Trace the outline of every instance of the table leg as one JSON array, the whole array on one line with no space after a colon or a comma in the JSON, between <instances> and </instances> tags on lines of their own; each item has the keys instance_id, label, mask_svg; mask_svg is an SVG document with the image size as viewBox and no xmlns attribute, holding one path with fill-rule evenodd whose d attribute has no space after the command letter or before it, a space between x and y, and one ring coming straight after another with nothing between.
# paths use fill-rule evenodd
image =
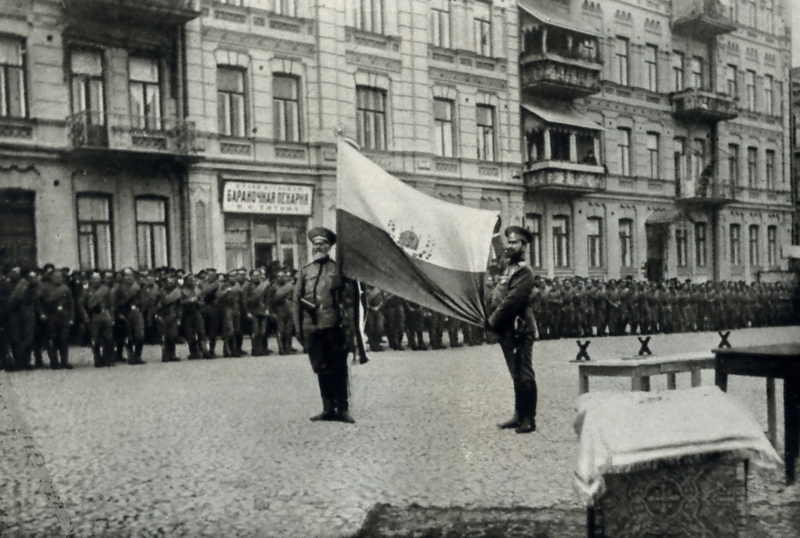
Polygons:
<instances>
[{"instance_id":1,"label":"table leg","mask_svg":"<svg viewBox=\"0 0 800 538\"><path fill-rule=\"evenodd\" d=\"M722 391L727 392L727 379L728 375L727 372L722 369L718 357L715 367L715 383Z\"/></svg>"},{"instance_id":2,"label":"table leg","mask_svg":"<svg viewBox=\"0 0 800 538\"><path fill-rule=\"evenodd\" d=\"M638 373L634 373L631 379L631 383L632 391L650 391L650 381L649 376L642 376Z\"/></svg>"},{"instance_id":3,"label":"table leg","mask_svg":"<svg viewBox=\"0 0 800 538\"><path fill-rule=\"evenodd\" d=\"M786 480L787 484L794 484L796 459L800 448L800 376L796 375L789 375L784 380L784 426L785 430L784 449L786 472Z\"/></svg>"},{"instance_id":4,"label":"table leg","mask_svg":"<svg viewBox=\"0 0 800 538\"><path fill-rule=\"evenodd\" d=\"M699 387L701 384L701 370L699 369L693 369L695 370L691 370L691 386L694 387Z\"/></svg>"},{"instance_id":5,"label":"table leg","mask_svg":"<svg viewBox=\"0 0 800 538\"><path fill-rule=\"evenodd\" d=\"M676 374L674 373L668 373L667 376L667 386L668 390L675 390L676 388Z\"/></svg>"},{"instance_id":6,"label":"table leg","mask_svg":"<svg viewBox=\"0 0 800 538\"><path fill-rule=\"evenodd\" d=\"M580 388L579 388L580 394L586 394L589 390L589 376L581 371L579 371Z\"/></svg>"},{"instance_id":7,"label":"table leg","mask_svg":"<svg viewBox=\"0 0 800 538\"><path fill-rule=\"evenodd\" d=\"M768 431L768 438L773 447L777 447L776 405L775 384L775 378L767 378L766 383L767 405Z\"/></svg>"}]
</instances>

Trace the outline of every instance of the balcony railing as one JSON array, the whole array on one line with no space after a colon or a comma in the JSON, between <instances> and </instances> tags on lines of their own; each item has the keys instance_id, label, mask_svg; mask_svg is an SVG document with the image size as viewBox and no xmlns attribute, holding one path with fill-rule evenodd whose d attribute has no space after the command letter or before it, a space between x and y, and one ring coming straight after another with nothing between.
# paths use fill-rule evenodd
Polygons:
<instances>
[{"instance_id":1,"label":"balcony railing","mask_svg":"<svg viewBox=\"0 0 800 538\"><path fill-rule=\"evenodd\" d=\"M200 16L200 0L64 0L66 12L78 17L82 16L132 20L138 23L142 22L159 25L170 24L184 24Z\"/></svg>"},{"instance_id":2,"label":"balcony railing","mask_svg":"<svg viewBox=\"0 0 800 538\"><path fill-rule=\"evenodd\" d=\"M676 201L701 206L719 206L734 202L737 198L737 188L732 182L726 181L717 181L711 178L705 178L704 176L694 181L679 181L676 185Z\"/></svg>"},{"instance_id":3,"label":"balcony railing","mask_svg":"<svg viewBox=\"0 0 800 538\"><path fill-rule=\"evenodd\" d=\"M674 32L692 37L703 38L713 37L736 30L737 26L731 15L731 8L727 7L719 0L683 0L673 3L674 8L672 26Z\"/></svg>"},{"instance_id":4,"label":"balcony railing","mask_svg":"<svg viewBox=\"0 0 800 538\"><path fill-rule=\"evenodd\" d=\"M177 119L134 116L85 111L70 116L67 120L71 150L85 150L118 151L135 153L186 156L193 156L197 154L196 141L196 131L194 122Z\"/></svg>"},{"instance_id":5,"label":"balcony railing","mask_svg":"<svg viewBox=\"0 0 800 538\"><path fill-rule=\"evenodd\" d=\"M673 113L676 117L686 120L717 121L724 121L736 118L739 114L735 99L725 94L703 90L690 88L672 95Z\"/></svg>"},{"instance_id":6,"label":"balcony railing","mask_svg":"<svg viewBox=\"0 0 800 538\"><path fill-rule=\"evenodd\" d=\"M527 166L524 171L524 183L527 188L534 191L580 195L604 190L606 185L604 167L600 165L593 165L562 161L549 160L532 163Z\"/></svg>"},{"instance_id":7,"label":"balcony railing","mask_svg":"<svg viewBox=\"0 0 800 538\"><path fill-rule=\"evenodd\" d=\"M600 92L600 76L602 65L599 61L589 59L578 56L570 56L549 52L527 52L520 57L522 85L523 89L536 94L570 98L583 97Z\"/></svg>"}]
</instances>

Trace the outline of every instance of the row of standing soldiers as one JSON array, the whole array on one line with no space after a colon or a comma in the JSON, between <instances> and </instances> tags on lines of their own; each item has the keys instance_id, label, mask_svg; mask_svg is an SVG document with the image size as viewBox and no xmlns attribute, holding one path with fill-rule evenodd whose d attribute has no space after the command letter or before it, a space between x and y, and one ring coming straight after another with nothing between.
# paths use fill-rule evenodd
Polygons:
<instances>
[{"instance_id":1,"label":"row of standing soldiers","mask_svg":"<svg viewBox=\"0 0 800 538\"><path fill-rule=\"evenodd\" d=\"M79 273L47 265L42 270L14 268L0 275L0 360L5 370L26 369L43 366L43 356L46 351L52 369L69 368L69 344L91 344L95 367L109 366L124 360L131 364L142 364L142 350L145 343L161 343L163 362L176 361L176 345L183 339L189 346L189 359L214 358L220 340L223 356L242 356L244 338L247 333L251 338L251 354L256 356L269 354L268 339L270 334L276 333L279 354L296 352L292 345L293 328L291 299L293 287L293 270L276 267L268 279L264 270L236 270L220 275L213 269L204 270L195 275L172 269L136 272L131 270Z\"/></svg>"},{"instance_id":2,"label":"row of standing soldiers","mask_svg":"<svg viewBox=\"0 0 800 538\"><path fill-rule=\"evenodd\" d=\"M538 339L552 338L704 331L787 325L797 323L794 285L787 283L747 283L729 281L697 283L686 281L646 282L629 279L602 281L577 277L568 279L536 277L531 303L538 327Z\"/></svg>"}]
</instances>

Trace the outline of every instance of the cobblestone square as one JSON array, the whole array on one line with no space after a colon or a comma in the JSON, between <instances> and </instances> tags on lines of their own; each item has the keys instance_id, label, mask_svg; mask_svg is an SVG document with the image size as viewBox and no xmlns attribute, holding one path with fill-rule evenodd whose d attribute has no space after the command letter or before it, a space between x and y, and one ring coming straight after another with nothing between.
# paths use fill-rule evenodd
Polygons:
<instances>
[{"instance_id":1,"label":"cobblestone square","mask_svg":"<svg viewBox=\"0 0 800 538\"><path fill-rule=\"evenodd\" d=\"M0 472L0 534L11 536L56 536L71 527L76 536L368 536L387 531L394 513L397 535L424 535L427 524L451 529L450 537L490 529L501 535L525 535L516 524L527 522L548 530L550 536L581 536L585 519L571 486L577 443L572 423L578 387L574 340L536 342L533 353L539 387L538 432L527 436L498 430L496 424L512 412L512 388L499 347L487 345L437 351L371 353L369 364L352 367L352 402L356 425L310 422L307 418L319 411L319 397L307 358L303 354L161 363L155 346L145 349L146 365L94 369L86 349L75 349L75 370L2 373L0 428L3 456ZM781 485L782 469L751 474L748 496L753 529L768 536L796 536L800 531L800 489ZM720 340L715 332L652 336L651 347L656 354L712 349ZM730 377L729 391L746 402L766 430L766 399L763 379ZM637 354L639 347L635 336L595 338L590 349L593 361ZM796 341L797 327L737 330L730 337L734 345ZM592 390L629 390L629 379L606 378L592 381ZM666 389L666 379L653 378L653 391ZM713 384L713 371L704 371L703 384ZM688 374L678 378L678 388L689 386Z\"/></svg>"}]
</instances>

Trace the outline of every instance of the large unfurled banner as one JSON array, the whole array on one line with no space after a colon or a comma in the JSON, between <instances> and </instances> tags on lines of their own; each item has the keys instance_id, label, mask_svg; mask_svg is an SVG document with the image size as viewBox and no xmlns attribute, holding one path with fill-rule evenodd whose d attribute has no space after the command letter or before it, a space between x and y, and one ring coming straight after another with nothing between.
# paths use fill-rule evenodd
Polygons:
<instances>
[{"instance_id":1,"label":"large unfurled banner","mask_svg":"<svg viewBox=\"0 0 800 538\"><path fill-rule=\"evenodd\" d=\"M337 185L337 254L344 275L455 318L483 327L486 317L484 279L494 230L499 218L498 212L471 208L446 202L427 195L402 182L362 155L348 142L340 140L338 144Z\"/></svg>"}]
</instances>

